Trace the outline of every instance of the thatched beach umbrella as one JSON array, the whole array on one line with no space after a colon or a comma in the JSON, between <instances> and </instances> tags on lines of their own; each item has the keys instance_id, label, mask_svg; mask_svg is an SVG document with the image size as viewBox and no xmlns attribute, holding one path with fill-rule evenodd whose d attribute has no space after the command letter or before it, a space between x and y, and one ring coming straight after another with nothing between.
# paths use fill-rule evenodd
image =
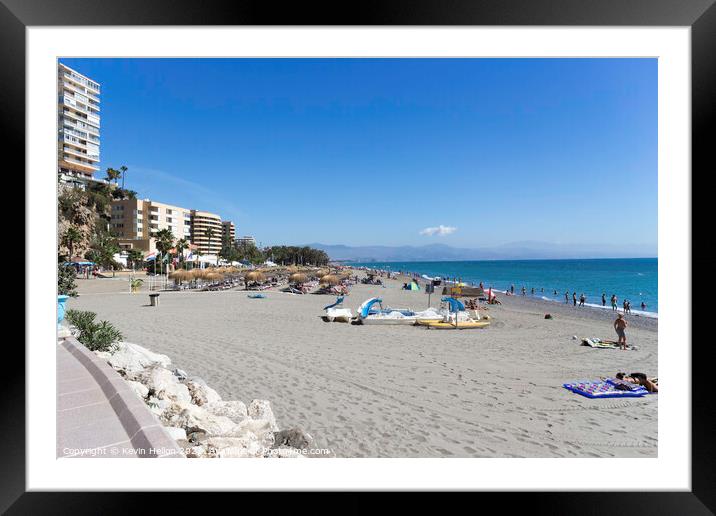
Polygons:
<instances>
[{"instance_id":1,"label":"thatched beach umbrella","mask_svg":"<svg viewBox=\"0 0 716 516\"><path fill-rule=\"evenodd\" d=\"M308 281L308 277L306 274L297 272L298 273L294 273L289 276L289 280L291 283L295 283L299 284L304 283Z\"/></svg>"},{"instance_id":2,"label":"thatched beach umbrella","mask_svg":"<svg viewBox=\"0 0 716 516\"><path fill-rule=\"evenodd\" d=\"M204 279L211 281L219 281L223 279L224 275L219 272L213 271L211 271L204 275Z\"/></svg>"},{"instance_id":3,"label":"thatched beach umbrella","mask_svg":"<svg viewBox=\"0 0 716 516\"><path fill-rule=\"evenodd\" d=\"M245 281L263 281L265 278L264 274L260 271L251 271L245 275Z\"/></svg>"},{"instance_id":4,"label":"thatched beach umbrella","mask_svg":"<svg viewBox=\"0 0 716 516\"><path fill-rule=\"evenodd\" d=\"M322 284L333 285L337 285L340 283L340 279L337 276L328 274L320 278L320 283Z\"/></svg>"},{"instance_id":5,"label":"thatched beach umbrella","mask_svg":"<svg viewBox=\"0 0 716 516\"><path fill-rule=\"evenodd\" d=\"M322 277L330 274L330 270L328 269L319 269L313 273L316 277L320 278Z\"/></svg>"},{"instance_id":6,"label":"thatched beach umbrella","mask_svg":"<svg viewBox=\"0 0 716 516\"><path fill-rule=\"evenodd\" d=\"M192 272L192 278L195 279L207 279L206 276L211 273L210 270L206 269L194 269L190 272Z\"/></svg>"},{"instance_id":7,"label":"thatched beach umbrella","mask_svg":"<svg viewBox=\"0 0 716 516\"><path fill-rule=\"evenodd\" d=\"M176 282L181 282L192 279L193 275L191 272L181 269L170 274L169 277Z\"/></svg>"}]
</instances>

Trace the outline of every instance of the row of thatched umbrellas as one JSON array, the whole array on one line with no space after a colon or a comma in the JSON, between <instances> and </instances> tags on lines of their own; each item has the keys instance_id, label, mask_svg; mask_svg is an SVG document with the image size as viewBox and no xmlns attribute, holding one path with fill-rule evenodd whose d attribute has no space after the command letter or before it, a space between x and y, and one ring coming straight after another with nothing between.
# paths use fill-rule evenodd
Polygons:
<instances>
[{"instance_id":1,"label":"row of thatched umbrellas","mask_svg":"<svg viewBox=\"0 0 716 516\"><path fill-rule=\"evenodd\" d=\"M177 270L169 275L169 278L179 282L197 280L220 281L227 275L235 275L242 274L242 270L235 267L219 267L217 268L182 270ZM301 284L308 282L311 277L318 277L321 284L332 285L337 285L344 279L350 275L348 273L338 274L330 274L330 270L320 270L316 271L310 271L310 275L303 272L293 272L288 278L290 283ZM250 271L243 276L245 281L259 282L266 279L266 273L270 273L274 274L282 272L281 270L266 269L266 270L259 269ZM284 270L286 272L291 272L292 268L290 267Z\"/></svg>"}]
</instances>

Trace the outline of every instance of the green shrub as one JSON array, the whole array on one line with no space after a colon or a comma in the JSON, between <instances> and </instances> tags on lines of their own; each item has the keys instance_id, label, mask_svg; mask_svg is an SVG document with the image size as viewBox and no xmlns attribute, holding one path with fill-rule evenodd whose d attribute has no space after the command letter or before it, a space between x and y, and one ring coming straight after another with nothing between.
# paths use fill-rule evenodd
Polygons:
<instances>
[{"instance_id":1,"label":"green shrub","mask_svg":"<svg viewBox=\"0 0 716 516\"><path fill-rule=\"evenodd\" d=\"M116 350L116 344L123 339L123 334L107 321L95 322L96 313L89 311L82 311L69 309L66 313L66 318L70 324L76 328L79 333L77 337L80 342L92 351L107 351L112 352Z\"/></svg>"},{"instance_id":2,"label":"green shrub","mask_svg":"<svg viewBox=\"0 0 716 516\"><path fill-rule=\"evenodd\" d=\"M59 263L58 266L58 295L67 295L73 297L77 296L75 279L76 277L76 272L74 266Z\"/></svg>"}]
</instances>

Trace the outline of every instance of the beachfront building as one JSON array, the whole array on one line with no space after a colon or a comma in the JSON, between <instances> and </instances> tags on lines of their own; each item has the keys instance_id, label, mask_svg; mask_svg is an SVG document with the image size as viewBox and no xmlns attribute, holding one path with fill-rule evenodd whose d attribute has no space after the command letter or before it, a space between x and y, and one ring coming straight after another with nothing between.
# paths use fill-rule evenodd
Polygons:
<instances>
[{"instance_id":1,"label":"beachfront building","mask_svg":"<svg viewBox=\"0 0 716 516\"><path fill-rule=\"evenodd\" d=\"M252 236L244 236L242 237L236 238L235 242L237 247L240 247L244 245L251 245L256 246L256 241L254 237Z\"/></svg>"},{"instance_id":2,"label":"beachfront building","mask_svg":"<svg viewBox=\"0 0 716 516\"><path fill-rule=\"evenodd\" d=\"M223 227L221 218L218 215L208 212L196 210L191 210L191 240L192 244L196 245L199 253L203 255L218 255L222 247L222 243Z\"/></svg>"},{"instance_id":3,"label":"beachfront building","mask_svg":"<svg viewBox=\"0 0 716 516\"><path fill-rule=\"evenodd\" d=\"M94 173L99 170L100 152L100 84L63 64L59 64L57 77L58 97L58 176L61 184L70 184L83 188L88 181L103 181L94 178Z\"/></svg>"},{"instance_id":4,"label":"beachfront building","mask_svg":"<svg viewBox=\"0 0 716 516\"><path fill-rule=\"evenodd\" d=\"M120 247L124 249L136 248L146 252L156 251L154 235L159 231L165 229L170 230L176 239L182 239L191 240L191 218L192 210L147 199L125 199L112 201L110 229L117 235Z\"/></svg>"},{"instance_id":5,"label":"beachfront building","mask_svg":"<svg viewBox=\"0 0 716 516\"><path fill-rule=\"evenodd\" d=\"M222 242L227 242L228 240L230 246L234 242L235 238L235 227L232 221L222 221Z\"/></svg>"}]
</instances>

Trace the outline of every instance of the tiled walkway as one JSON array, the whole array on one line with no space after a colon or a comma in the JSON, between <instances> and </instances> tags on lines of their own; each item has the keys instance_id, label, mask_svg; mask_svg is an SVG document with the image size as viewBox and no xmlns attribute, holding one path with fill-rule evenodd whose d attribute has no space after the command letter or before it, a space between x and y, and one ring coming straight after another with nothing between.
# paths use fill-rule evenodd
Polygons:
<instances>
[{"instance_id":1,"label":"tiled walkway","mask_svg":"<svg viewBox=\"0 0 716 516\"><path fill-rule=\"evenodd\" d=\"M175 441L168 435L159 422L116 371L74 339L68 338L59 341L57 348L57 457L172 457L183 456Z\"/></svg>"}]
</instances>

